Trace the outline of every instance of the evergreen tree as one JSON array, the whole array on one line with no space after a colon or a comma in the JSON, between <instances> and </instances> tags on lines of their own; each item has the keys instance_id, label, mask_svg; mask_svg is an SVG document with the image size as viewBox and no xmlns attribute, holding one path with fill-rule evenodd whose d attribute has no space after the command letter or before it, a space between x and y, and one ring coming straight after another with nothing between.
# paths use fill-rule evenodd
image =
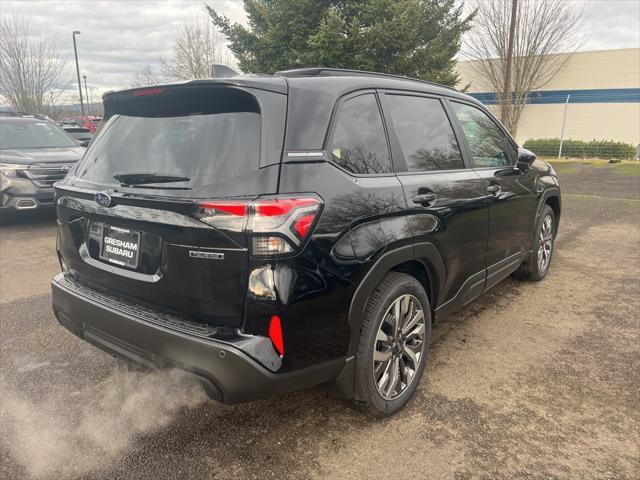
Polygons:
<instances>
[{"instance_id":1,"label":"evergreen tree","mask_svg":"<svg viewBox=\"0 0 640 480\"><path fill-rule=\"evenodd\" d=\"M461 6L450 0L244 0L249 26L237 25L207 6L213 22L227 38L231 50L238 59L240 68L247 73L272 73L278 70L317 66L375 71L410 76L454 86L459 81L454 69L454 57L460 48L462 34L469 29L471 17L463 15Z\"/></svg>"}]
</instances>

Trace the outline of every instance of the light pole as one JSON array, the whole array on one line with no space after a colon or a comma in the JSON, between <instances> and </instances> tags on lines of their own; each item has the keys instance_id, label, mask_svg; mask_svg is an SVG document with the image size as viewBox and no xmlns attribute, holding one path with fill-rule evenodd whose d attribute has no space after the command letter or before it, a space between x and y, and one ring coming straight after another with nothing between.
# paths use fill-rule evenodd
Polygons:
<instances>
[{"instance_id":1,"label":"light pole","mask_svg":"<svg viewBox=\"0 0 640 480\"><path fill-rule=\"evenodd\" d=\"M87 79L86 75L83 75L84 84L85 88L85 96L87 104L87 114L90 114L90 109L91 111L89 96L87 86Z\"/></svg>"},{"instance_id":2,"label":"light pole","mask_svg":"<svg viewBox=\"0 0 640 480\"><path fill-rule=\"evenodd\" d=\"M512 0L511 18L510 29L508 39L506 62L504 79L503 94L503 102L501 112L501 122L508 128L512 127L508 123L508 122L511 99L511 70L513 51L513 46L517 16L517 0Z\"/></svg>"},{"instance_id":3,"label":"light pole","mask_svg":"<svg viewBox=\"0 0 640 480\"><path fill-rule=\"evenodd\" d=\"M80 34L80 31L73 31L72 35L73 39L74 51L76 67L79 92L82 116L85 115L81 83L80 78L78 59L76 40L75 36Z\"/></svg>"}]
</instances>

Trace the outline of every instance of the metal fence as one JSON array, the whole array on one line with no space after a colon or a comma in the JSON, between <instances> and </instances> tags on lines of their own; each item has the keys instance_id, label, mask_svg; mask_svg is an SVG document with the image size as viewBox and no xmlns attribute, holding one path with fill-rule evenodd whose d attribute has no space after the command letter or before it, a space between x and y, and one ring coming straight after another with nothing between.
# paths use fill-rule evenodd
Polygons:
<instances>
[{"instance_id":1,"label":"metal fence","mask_svg":"<svg viewBox=\"0 0 640 480\"><path fill-rule=\"evenodd\" d=\"M640 156L640 88L619 89L537 91L529 93L516 126L516 137L523 146L544 157L619 160L637 160ZM470 94L490 107L499 118L501 111L501 104L496 95L489 93L472 93ZM508 107L513 117L514 104L510 103Z\"/></svg>"}]
</instances>

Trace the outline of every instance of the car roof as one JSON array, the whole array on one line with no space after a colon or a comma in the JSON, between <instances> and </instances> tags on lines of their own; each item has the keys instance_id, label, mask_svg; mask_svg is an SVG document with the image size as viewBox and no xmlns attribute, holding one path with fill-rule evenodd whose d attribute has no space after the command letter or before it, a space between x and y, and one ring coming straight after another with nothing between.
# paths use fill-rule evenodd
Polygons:
<instances>
[{"instance_id":1,"label":"car roof","mask_svg":"<svg viewBox=\"0 0 640 480\"><path fill-rule=\"evenodd\" d=\"M334 94L337 98L350 91L369 88L407 90L416 92L462 98L476 102L473 98L451 87L423 80L387 74L353 70L313 68L314 69L300 69L277 72L273 75L240 75L232 77L207 79L190 81L189 84L198 84L225 83L286 93L292 89L316 90Z\"/></svg>"},{"instance_id":2,"label":"car roof","mask_svg":"<svg viewBox=\"0 0 640 480\"><path fill-rule=\"evenodd\" d=\"M385 88L406 90L473 99L451 87L419 79L383 73L354 70L316 67L281 71L277 72L272 75L260 74L243 74L227 77L218 77L186 81L106 92L105 96L126 92L163 86L194 85L207 85L218 84L254 88L272 91L279 93L286 93L289 89L298 87L307 89L314 88L325 91L333 91L340 96L344 90L363 88Z\"/></svg>"},{"instance_id":3,"label":"car roof","mask_svg":"<svg viewBox=\"0 0 640 480\"><path fill-rule=\"evenodd\" d=\"M352 70L322 68L318 67L277 72L273 75L240 75L228 77L220 77L116 91L104 93L105 102L109 96L141 90L177 86L217 85L256 89L289 95L288 106L287 141L286 150L305 150L322 149L326 132L335 103L343 96L359 90L376 89L393 90L450 97L473 103L480 104L477 100L450 87L418 79L381 73Z\"/></svg>"}]
</instances>

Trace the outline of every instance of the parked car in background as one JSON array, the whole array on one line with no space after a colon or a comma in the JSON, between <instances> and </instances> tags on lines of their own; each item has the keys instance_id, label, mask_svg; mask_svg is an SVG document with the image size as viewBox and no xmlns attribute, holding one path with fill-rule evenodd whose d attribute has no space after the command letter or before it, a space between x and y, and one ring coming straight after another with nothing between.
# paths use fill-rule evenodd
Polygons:
<instances>
[{"instance_id":1,"label":"parked car in background","mask_svg":"<svg viewBox=\"0 0 640 480\"><path fill-rule=\"evenodd\" d=\"M428 360L432 322L457 310L511 274L533 281L543 280L549 270L560 217L560 188L554 169L517 145L513 138L481 103L458 91L432 83L389 75L315 68L281 72L273 76L240 76L108 93L103 97L107 121L83 159L56 188L59 233L57 246L62 272L52 280L53 309L60 323L81 338L137 367L179 367L198 377L211 397L226 403L251 400L331 381L338 392L379 417L401 409L415 392Z\"/></svg>"},{"instance_id":2,"label":"parked car in background","mask_svg":"<svg viewBox=\"0 0 640 480\"><path fill-rule=\"evenodd\" d=\"M15 212L53 207L54 196L53 185L56 181L61 180L84 153L85 149L77 144L75 140L55 123L40 116L14 113L10 114L0 114L0 217L6 217Z\"/></svg>"},{"instance_id":3,"label":"parked car in background","mask_svg":"<svg viewBox=\"0 0 640 480\"><path fill-rule=\"evenodd\" d=\"M95 116L81 116L70 121L78 126L89 129L90 133L95 133L95 132L101 121L103 117Z\"/></svg>"},{"instance_id":4,"label":"parked car in background","mask_svg":"<svg viewBox=\"0 0 640 480\"><path fill-rule=\"evenodd\" d=\"M83 147L87 147L93 137L93 133L91 133L90 129L82 127L78 127L74 125L67 124L63 124L61 127Z\"/></svg>"}]
</instances>

